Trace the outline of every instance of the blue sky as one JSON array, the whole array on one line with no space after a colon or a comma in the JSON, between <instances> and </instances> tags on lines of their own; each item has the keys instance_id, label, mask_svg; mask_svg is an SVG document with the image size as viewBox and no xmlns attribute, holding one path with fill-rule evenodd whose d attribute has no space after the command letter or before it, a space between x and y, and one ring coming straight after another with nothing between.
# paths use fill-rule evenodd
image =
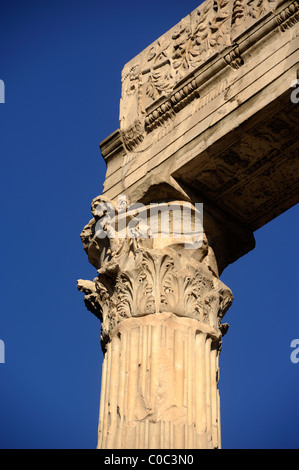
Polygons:
<instances>
[{"instance_id":1,"label":"blue sky","mask_svg":"<svg viewBox=\"0 0 299 470\"><path fill-rule=\"evenodd\" d=\"M154 0L150 2L85 0L33 1L2 2L0 20L0 77L6 85L6 104L0 104L1 205L0 258L0 338L5 344L5 364L0 364L0 448L96 448L101 375L100 322L84 307L83 296L76 288L77 278L92 279L97 275L82 248L79 233L91 217L90 201L101 193L106 169L97 144L117 129L122 67L131 59L198 5L195 1ZM221 278L233 290L235 301L225 318L231 327L223 342L220 363L220 384L223 448L299 448L298 419L299 364L293 364L290 359L292 339L299 338L298 305L298 206L291 209L255 233L256 249L226 269Z\"/></svg>"}]
</instances>

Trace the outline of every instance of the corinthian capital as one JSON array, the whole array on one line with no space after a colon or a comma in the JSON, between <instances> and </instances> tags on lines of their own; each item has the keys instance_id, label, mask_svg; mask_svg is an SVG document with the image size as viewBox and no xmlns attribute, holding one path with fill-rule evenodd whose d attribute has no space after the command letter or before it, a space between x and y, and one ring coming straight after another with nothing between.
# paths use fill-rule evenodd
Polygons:
<instances>
[{"instance_id":1,"label":"corinthian capital","mask_svg":"<svg viewBox=\"0 0 299 470\"><path fill-rule=\"evenodd\" d=\"M122 320L134 317L168 312L181 317L187 317L197 320L203 330L213 338L219 340L225 329L221 323L222 318L232 302L232 293L217 277L217 265L213 251L209 245L205 233L201 230L200 234L178 233L178 228L174 221L178 219L174 209L167 220L173 229L165 235L165 217L165 203L160 211L149 211L153 207L137 205L125 212L122 208L106 198L98 197L92 203L93 220L85 227L81 235L84 247L92 264L97 268L98 275L93 282L78 280L78 288L85 293L85 305L102 321L102 344L104 349L116 327ZM181 201L173 201L167 205L180 211L185 204ZM190 226L194 228L197 215L196 209L192 205ZM128 222L133 220L135 232L128 230ZM121 232L127 229L126 236ZM155 220L148 220L151 215ZM125 217L126 223L121 223ZM147 215L142 219L141 214Z\"/></svg>"}]
</instances>

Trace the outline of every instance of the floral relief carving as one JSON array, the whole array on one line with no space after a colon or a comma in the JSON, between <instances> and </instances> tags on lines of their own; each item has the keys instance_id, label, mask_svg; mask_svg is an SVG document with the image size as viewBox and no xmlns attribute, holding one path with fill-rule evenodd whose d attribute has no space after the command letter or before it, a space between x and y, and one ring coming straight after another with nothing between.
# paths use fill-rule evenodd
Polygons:
<instances>
[{"instance_id":1,"label":"floral relief carving","mask_svg":"<svg viewBox=\"0 0 299 470\"><path fill-rule=\"evenodd\" d=\"M204 3L202 7L196 11L193 15L182 20L172 34L171 38L167 40L158 40L154 46L149 50L148 55L146 68L151 62L155 66L149 71L147 93L153 100L162 94L166 94L172 91L175 84L181 79L185 77L188 72L196 67L210 55L220 48L230 45L229 32L229 12L228 8L229 0L212 0Z\"/></svg>"},{"instance_id":2,"label":"floral relief carving","mask_svg":"<svg viewBox=\"0 0 299 470\"><path fill-rule=\"evenodd\" d=\"M166 96L172 91L173 87L171 69L169 63L167 63L160 67L149 76L148 83L146 87L146 95L153 100L159 99L158 98L163 95Z\"/></svg>"},{"instance_id":3,"label":"floral relief carving","mask_svg":"<svg viewBox=\"0 0 299 470\"><path fill-rule=\"evenodd\" d=\"M184 255L180 255L172 249L167 250L167 254L157 250L147 250L141 249L136 252L131 259L118 265L117 274L111 276L109 263L94 282L92 309L88 301L90 294L87 290L81 289L87 295L85 301L87 308L97 315L102 321L102 344L106 344L114 327L123 319L164 312L171 312L179 316L184 316L195 319L206 324L221 336L221 319L225 311L230 305L232 301L231 291L205 266L200 263L194 263L190 265L190 259Z\"/></svg>"},{"instance_id":4,"label":"floral relief carving","mask_svg":"<svg viewBox=\"0 0 299 470\"><path fill-rule=\"evenodd\" d=\"M275 14L275 8L280 5L279 0L206 0L194 11L156 41L125 66L122 75L122 96L120 110L120 126L126 150L130 152L143 151L148 145L146 138L147 134L162 126L161 135L163 136L176 114L193 101L200 101L200 94L202 87L202 74L200 68L207 62L216 58L221 52L225 63L235 70L239 69L244 63L245 52L239 48L239 37L249 28L271 13ZM298 21L298 0L278 14L276 20L283 32Z\"/></svg>"},{"instance_id":5,"label":"floral relief carving","mask_svg":"<svg viewBox=\"0 0 299 470\"><path fill-rule=\"evenodd\" d=\"M135 269L130 270L120 273L116 283L117 311L128 316L138 316L138 315L155 313L156 310L154 292L153 293L154 281L153 272L149 267L147 262L143 260L140 267L138 263Z\"/></svg>"},{"instance_id":6,"label":"floral relief carving","mask_svg":"<svg viewBox=\"0 0 299 470\"><path fill-rule=\"evenodd\" d=\"M276 0L234 0L232 7L231 23L232 29L237 28L238 26L251 19L256 21L267 13L273 10L275 6Z\"/></svg>"},{"instance_id":7,"label":"floral relief carving","mask_svg":"<svg viewBox=\"0 0 299 470\"><path fill-rule=\"evenodd\" d=\"M127 96L137 92L142 83L146 84L145 93L153 101L163 95L167 96L172 92L177 82L183 78L211 56L234 44L232 37L233 29L249 19L257 20L270 11L274 10L277 0L206 0L200 7L185 18L174 28L159 39L150 47L141 63L133 65L125 75L123 82L129 76L129 85L125 86Z\"/></svg>"},{"instance_id":8,"label":"floral relief carving","mask_svg":"<svg viewBox=\"0 0 299 470\"><path fill-rule=\"evenodd\" d=\"M169 58L169 51L171 47L170 42L163 39L157 41L155 45L150 50L148 54L146 68L149 68L149 75L147 78L146 95L153 100L158 99L162 95L167 95L172 91L174 84L174 79L171 64ZM147 70L142 72L146 75Z\"/></svg>"}]
</instances>

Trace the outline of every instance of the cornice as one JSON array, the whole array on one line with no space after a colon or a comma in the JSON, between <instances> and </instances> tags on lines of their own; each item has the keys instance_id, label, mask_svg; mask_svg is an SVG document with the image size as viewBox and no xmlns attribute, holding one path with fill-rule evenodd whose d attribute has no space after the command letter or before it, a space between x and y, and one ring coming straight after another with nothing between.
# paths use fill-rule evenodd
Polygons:
<instances>
[{"instance_id":1,"label":"cornice","mask_svg":"<svg viewBox=\"0 0 299 470\"><path fill-rule=\"evenodd\" d=\"M297 0L290 2L282 2L278 0L219 0L215 3L206 0L202 5L125 66L122 81L123 85L121 107L131 109L130 125L120 119L121 127L100 144L102 154L106 162L119 153L128 153L136 151L145 138L156 129L168 125L175 116L192 102L201 97L200 90L205 83L217 75L217 81L221 80L221 74L228 66L234 73L244 65L246 56L251 47L264 40L271 33L280 34L295 25L299 19L299 5ZM202 43L208 39L207 50L202 51Z\"/></svg>"}]
</instances>

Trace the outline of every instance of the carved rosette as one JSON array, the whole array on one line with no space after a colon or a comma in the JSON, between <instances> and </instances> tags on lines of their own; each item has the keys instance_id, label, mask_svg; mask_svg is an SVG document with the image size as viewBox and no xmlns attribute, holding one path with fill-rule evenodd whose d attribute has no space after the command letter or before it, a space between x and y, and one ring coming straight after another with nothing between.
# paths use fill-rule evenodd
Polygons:
<instances>
[{"instance_id":1,"label":"carved rosette","mask_svg":"<svg viewBox=\"0 0 299 470\"><path fill-rule=\"evenodd\" d=\"M78 280L78 289L85 293L85 306L100 319L102 324L102 344L104 351L107 343L111 338L115 328L122 320L147 315L169 312L179 317L186 317L197 320L201 324L208 328L213 339L219 341L226 327L221 324L221 320L232 302L232 292L218 278L215 272L213 254L204 236L202 245L197 249L186 249L183 244L173 239L163 240L163 246L156 239L146 238L141 239L131 238L117 239L117 233L115 238L97 238L95 231L95 225L100 215L96 214L94 219L86 226L81 235L84 247L92 264L98 268L98 276L92 281ZM99 203L101 198L94 200Z\"/></svg>"}]
</instances>

